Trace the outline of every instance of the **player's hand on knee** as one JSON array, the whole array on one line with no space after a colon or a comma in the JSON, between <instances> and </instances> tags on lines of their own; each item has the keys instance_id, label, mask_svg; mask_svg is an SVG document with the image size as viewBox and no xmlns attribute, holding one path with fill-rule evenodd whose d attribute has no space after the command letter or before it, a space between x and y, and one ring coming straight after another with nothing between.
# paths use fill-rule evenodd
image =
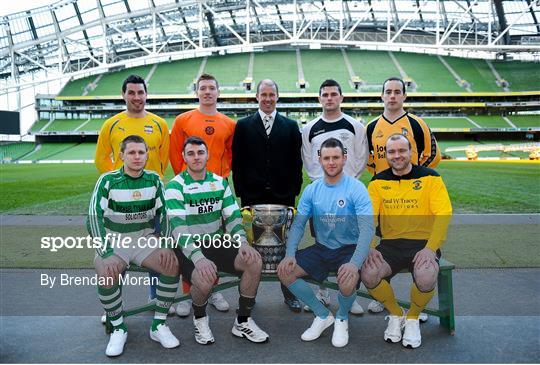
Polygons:
<instances>
[{"instance_id":1,"label":"player's hand on knee","mask_svg":"<svg viewBox=\"0 0 540 365\"><path fill-rule=\"evenodd\" d=\"M434 251L427 247L417 252L413 259L414 267L415 270L422 269L429 269L430 267L437 268L436 259L436 255Z\"/></svg>"},{"instance_id":2,"label":"player's hand on knee","mask_svg":"<svg viewBox=\"0 0 540 365\"><path fill-rule=\"evenodd\" d=\"M381 253L377 250L371 247L367 258L365 261L365 264L367 268L372 269L379 269L383 264L383 257Z\"/></svg>"},{"instance_id":3,"label":"player's hand on knee","mask_svg":"<svg viewBox=\"0 0 540 365\"><path fill-rule=\"evenodd\" d=\"M254 263L259 259L260 261L261 257L259 253L259 252L252 247L248 245L242 245L239 249L239 253L241 258L243 262L249 265Z\"/></svg>"},{"instance_id":4,"label":"player's hand on knee","mask_svg":"<svg viewBox=\"0 0 540 365\"><path fill-rule=\"evenodd\" d=\"M338 285L343 285L347 286L352 285L357 277L359 268L354 263L350 262L345 264L344 264L339 267L337 275L337 279Z\"/></svg>"},{"instance_id":5,"label":"player's hand on knee","mask_svg":"<svg viewBox=\"0 0 540 365\"><path fill-rule=\"evenodd\" d=\"M121 262L114 256L110 256L110 257L104 259L103 261L103 265L104 271L108 277L112 277L114 281L115 280L119 280L119 275L123 272L124 268Z\"/></svg>"},{"instance_id":6,"label":"player's hand on knee","mask_svg":"<svg viewBox=\"0 0 540 365\"><path fill-rule=\"evenodd\" d=\"M205 284L211 283L209 284L213 285L217 278L217 267L212 261L205 258L202 258L195 263L195 268Z\"/></svg>"},{"instance_id":7,"label":"player's hand on knee","mask_svg":"<svg viewBox=\"0 0 540 365\"><path fill-rule=\"evenodd\" d=\"M178 261L176 256L172 250L166 249L160 249L159 252L159 262L160 266L166 270L167 272L171 272L176 270L178 266Z\"/></svg>"},{"instance_id":8,"label":"player's hand on knee","mask_svg":"<svg viewBox=\"0 0 540 365\"><path fill-rule=\"evenodd\" d=\"M281 276L286 276L291 274L294 270L296 266L296 260L294 257L286 256L280 263L277 268L278 275Z\"/></svg>"}]
</instances>

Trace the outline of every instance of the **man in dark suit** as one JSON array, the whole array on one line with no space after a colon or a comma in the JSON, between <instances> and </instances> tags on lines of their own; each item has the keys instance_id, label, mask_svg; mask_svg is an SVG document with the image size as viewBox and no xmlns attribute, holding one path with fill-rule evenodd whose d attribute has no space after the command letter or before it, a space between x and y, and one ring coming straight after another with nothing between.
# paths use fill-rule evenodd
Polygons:
<instances>
[{"instance_id":1,"label":"man in dark suit","mask_svg":"<svg viewBox=\"0 0 540 365\"><path fill-rule=\"evenodd\" d=\"M256 97L259 104L259 109L254 115L241 119L237 123L233 141L233 158L232 162L233 180L236 194L241 200L242 206L246 206L258 204L280 204L288 206L294 206L296 196L300 193L302 182L301 136L297 122L289 119L277 113L276 108L278 97L278 86L274 81L267 79L258 82ZM297 312L301 311L301 304L288 289L282 285L284 300L291 310Z\"/></svg>"}]
</instances>

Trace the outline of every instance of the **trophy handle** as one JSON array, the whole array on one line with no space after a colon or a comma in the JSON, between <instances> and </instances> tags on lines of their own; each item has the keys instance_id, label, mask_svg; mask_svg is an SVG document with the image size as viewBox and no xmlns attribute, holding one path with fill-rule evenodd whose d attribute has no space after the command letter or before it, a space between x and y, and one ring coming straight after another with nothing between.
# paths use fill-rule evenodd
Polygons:
<instances>
[{"instance_id":1,"label":"trophy handle","mask_svg":"<svg viewBox=\"0 0 540 365\"><path fill-rule=\"evenodd\" d=\"M286 222L282 227L282 236L284 240L284 243L286 243L289 230L291 226L295 216L297 212L296 208L292 206L288 206L290 207L287 207L287 217Z\"/></svg>"},{"instance_id":2,"label":"trophy handle","mask_svg":"<svg viewBox=\"0 0 540 365\"><path fill-rule=\"evenodd\" d=\"M253 227L252 225L254 213L253 215L253 208L250 206L245 206L240 209L240 210L242 217L242 223L244 227L246 233L247 239L249 244L252 245L254 240Z\"/></svg>"}]
</instances>

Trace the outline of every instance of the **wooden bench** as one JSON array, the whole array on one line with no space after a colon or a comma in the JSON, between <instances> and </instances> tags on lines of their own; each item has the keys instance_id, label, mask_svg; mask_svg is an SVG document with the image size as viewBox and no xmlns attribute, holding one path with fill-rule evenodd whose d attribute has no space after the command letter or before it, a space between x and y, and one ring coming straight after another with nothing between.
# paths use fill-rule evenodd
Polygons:
<instances>
[{"instance_id":1,"label":"wooden bench","mask_svg":"<svg viewBox=\"0 0 540 365\"><path fill-rule=\"evenodd\" d=\"M424 309L424 312L433 316L439 317L439 321L440 325L447 329L452 336L455 332L455 323L453 297L452 270L456 267L454 264L444 259L440 259L440 270L438 276L438 283L437 287L438 295L438 308L432 308L428 307ZM213 292L218 292L232 287L236 287L240 284L240 279L227 273L219 273L220 278L227 278L231 280L221 282L213 288ZM128 309L123 312L125 317L145 312L154 310L154 303L149 303L144 305ZM271 282L280 281L276 274L263 274L260 281L267 282ZM339 289L337 283L327 280L322 283L323 286L335 290ZM369 293L365 290L359 289L357 295L365 298L372 299ZM189 294L185 294L175 298L174 303L184 301L190 298ZM405 308L410 308L410 301L398 300L398 303ZM149 272L146 269L132 266L129 271ZM110 332L110 325L107 323L106 329ZM312 280L307 280L314 284L320 284Z\"/></svg>"}]
</instances>

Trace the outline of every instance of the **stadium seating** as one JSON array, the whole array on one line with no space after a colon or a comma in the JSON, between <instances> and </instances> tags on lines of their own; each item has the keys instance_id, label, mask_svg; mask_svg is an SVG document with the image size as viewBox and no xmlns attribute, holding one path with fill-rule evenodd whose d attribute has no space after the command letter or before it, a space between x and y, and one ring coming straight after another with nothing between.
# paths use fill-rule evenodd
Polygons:
<instances>
[{"instance_id":1,"label":"stadium seating","mask_svg":"<svg viewBox=\"0 0 540 365\"><path fill-rule=\"evenodd\" d=\"M431 129L446 128L476 128L470 121L465 118L461 117L450 117L446 118L438 117L425 117L423 118Z\"/></svg>"},{"instance_id":2,"label":"stadium seating","mask_svg":"<svg viewBox=\"0 0 540 365\"><path fill-rule=\"evenodd\" d=\"M9 142L0 144L0 162L4 163L5 162L13 162L24 156L32 151L35 147L34 143L30 142Z\"/></svg>"},{"instance_id":3,"label":"stadium seating","mask_svg":"<svg viewBox=\"0 0 540 365\"><path fill-rule=\"evenodd\" d=\"M218 78L221 93L240 93L245 92L245 87L243 86L243 82L247 75L250 55L246 53L242 54L227 55L216 57L209 57L203 72L213 75L219 75Z\"/></svg>"},{"instance_id":4,"label":"stadium seating","mask_svg":"<svg viewBox=\"0 0 540 365\"><path fill-rule=\"evenodd\" d=\"M94 96L98 95L100 96L104 95L111 96L120 95L123 81L131 74L135 74L143 78L146 78L152 66L141 66L139 67L130 68L115 72L108 73L102 76L98 83L96 88L89 91L87 95Z\"/></svg>"},{"instance_id":5,"label":"stadium seating","mask_svg":"<svg viewBox=\"0 0 540 365\"><path fill-rule=\"evenodd\" d=\"M262 79L269 78L274 80L279 86L280 92L298 92L299 90L296 84L298 80L298 73L296 57L296 53L293 51L275 51L277 52L255 53L254 56L254 60L253 79L255 83Z\"/></svg>"},{"instance_id":6,"label":"stadium seating","mask_svg":"<svg viewBox=\"0 0 540 365\"><path fill-rule=\"evenodd\" d=\"M88 120L85 119L56 119L43 130L44 132L63 131L73 131L79 127L82 124Z\"/></svg>"},{"instance_id":7,"label":"stadium seating","mask_svg":"<svg viewBox=\"0 0 540 365\"><path fill-rule=\"evenodd\" d=\"M540 114L536 114L538 115L511 115L507 117L509 118L514 125L519 128L535 127L538 128L540 127Z\"/></svg>"},{"instance_id":8,"label":"stadium seating","mask_svg":"<svg viewBox=\"0 0 540 365\"><path fill-rule=\"evenodd\" d=\"M365 91L380 92L381 90L380 86L385 79L392 76L400 76L398 69L396 68L389 55L388 52L365 51L355 50L347 50L347 55L351 63L353 69L358 77L368 84L373 86Z\"/></svg>"},{"instance_id":9,"label":"stadium seating","mask_svg":"<svg viewBox=\"0 0 540 365\"><path fill-rule=\"evenodd\" d=\"M501 116L493 115L492 116L486 115L480 115L476 116L471 116L469 117L483 128L511 128L511 124L510 126Z\"/></svg>"},{"instance_id":10,"label":"stadium seating","mask_svg":"<svg viewBox=\"0 0 540 365\"><path fill-rule=\"evenodd\" d=\"M509 89L512 91L531 91L538 90L540 86L540 67L538 63L532 62L516 62L518 61L511 62L497 61L492 63L501 76L501 77L510 83Z\"/></svg>"},{"instance_id":11,"label":"stadium seating","mask_svg":"<svg viewBox=\"0 0 540 365\"><path fill-rule=\"evenodd\" d=\"M84 94L85 88L97 78L97 76L91 76L71 81L66 84L59 94L59 96L80 96Z\"/></svg>"},{"instance_id":12,"label":"stadium seating","mask_svg":"<svg viewBox=\"0 0 540 365\"><path fill-rule=\"evenodd\" d=\"M49 158L49 159L60 160L93 160L95 155L96 143L82 143L60 152Z\"/></svg>"},{"instance_id":13,"label":"stadium seating","mask_svg":"<svg viewBox=\"0 0 540 365\"><path fill-rule=\"evenodd\" d=\"M159 63L148 83L148 90L149 94L189 94L193 92L192 86L194 79L196 79L201 63L201 58L170 62L163 63Z\"/></svg>"},{"instance_id":14,"label":"stadium seating","mask_svg":"<svg viewBox=\"0 0 540 365\"><path fill-rule=\"evenodd\" d=\"M436 56L418 54L394 52L394 55L401 66L406 72L408 77L412 78L417 86L416 91L421 92L439 92L443 91L452 92L463 92L467 91L459 86L451 74L440 61Z\"/></svg>"},{"instance_id":15,"label":"stadium seating","mask_svg":"<svg viewBox=\"0 0 540 365\"><path fill-rule=\"evenodd\" d=\"M301 58L305 79L308 83L305 91L316 93L318 93L320 85L325 79L333 79L339 82L342 88L343 92L349 92L354 91L350 84L350 76L345 63L342 53L338 50L301 50Z\"/></svg>"},{"instance_id":16,"label":"stadium seating","mask_svg":"<svg viewBox=\"0 0 540 365\"><path fill-rule=\"evenodd\" d=\"M100 118L96 119L92 119L81 126L78 131L81 132L98 132L101 128L102 125L106 119L105 118L99 119Z\"/></svg>"},{"instance_id":17,"label":"stadium seating","mask_svg":"<svg viewBox=\"0 0 540 365\"><path fill-rule=\"evenodd\" d=\"M445 57L444 59L457 74L470 85L470 89L474 92L486 91L487 92L495 92L502 91L500 87L497 86L493 74L484 60L475 60L453 57Z\"/></svg>"},{"instance_id":18,"label":"stadium seating","mask_svg":"<svg viewBox=\"0 0 540 365\"><path fill-rule=\"evenodd\" d=\"M401 68L417 85L417 92L467 92L466 88L459 86L454 77L437 56L399 52L392 53ZM334 78L343 85L344 92L353 90L349 84L350 76L342 52L336 49L310 50L302 49L300 53L305 78L308 83L308 91L315 92L322 81L327 78ZM205 59L197 58L162 63L158 64L148 81L149 94L188 94L192 92L191 86ZM296 51L289 51L254 52L253 84L264 78L272 78L277 82L282 92L298 92L298 72ZM346 53L353 71L366 84L362 87L362 91L379 91L381 82L391 76L401 76L389 52L348 49ZM248 73L250 53L206 57L204 71L215 75L223 86L222 93L243 92L242 83ZM104 74L100 77L94 90L86 87L99 76L92 76L69 82L58 96L81 96L87 88L88 95L119 95L121 82L130 74L134 73L146 78L154 65L148 65ZM461 78L470 84L470 90L474 92L488 92L503 91L485 60L444 57L445 61ZM509 90L514 91L538 90L540 75L538 64L531 62L503 61L491 61L493 65L503 79L509 82Z\"/></svg>"},{"instance_id":19,"label":"stadium seating","mask_svg":"<svg viewBox=\"0 0 540 365\"><path fill-rule=\"evenodd\" d=\"M29 131L31 135L35 133L40 132L43 127L49 123L49 120L42 119L37 121L36 121L30 129Z\"/></svg>"},{"instance_id":20,"label":"stadium seating","mask_svg":"<svg viewBox=\"0 0 540 365\"><path fill-rule=\"evenodd\" d=\"M74 143L46 143L38 145L34 152L30 153L20 160L41 161L39 160L52 159L56 155L73 147L77 144Z\"/></svg>"}]
</instances>

